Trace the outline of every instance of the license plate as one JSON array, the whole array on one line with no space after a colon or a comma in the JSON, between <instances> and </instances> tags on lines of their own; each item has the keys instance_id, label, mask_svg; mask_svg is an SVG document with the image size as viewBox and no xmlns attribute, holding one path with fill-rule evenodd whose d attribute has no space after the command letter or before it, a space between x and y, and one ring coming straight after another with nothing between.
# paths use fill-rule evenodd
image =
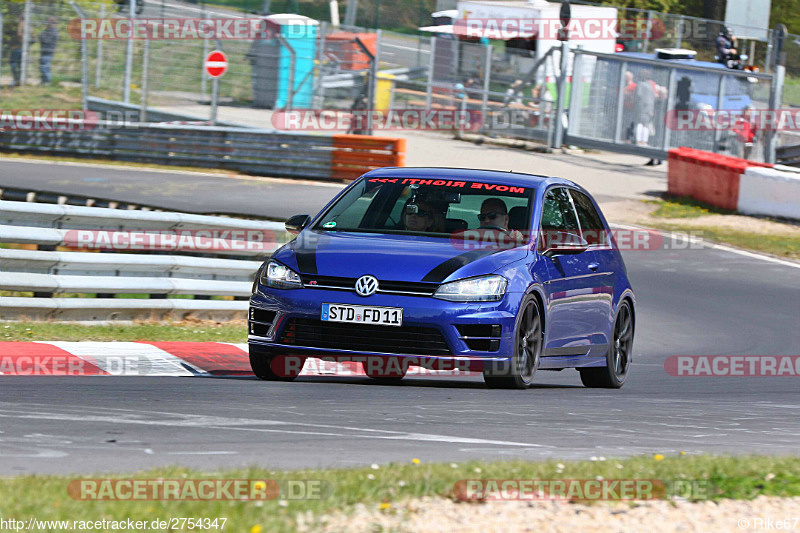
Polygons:
<instances>
[{"instance_id":1,"label":"license plate","mask_svg":"<svg viewBox=\"0 0 800 533\"><path fill-rule=\"evenodd\" d=\"M375 325L396 326L402 326L403 308L385 307L365 306L342 304L322 303L321 321L326 321L350 323L358 323Z\"/></svg>"}]
</instances>

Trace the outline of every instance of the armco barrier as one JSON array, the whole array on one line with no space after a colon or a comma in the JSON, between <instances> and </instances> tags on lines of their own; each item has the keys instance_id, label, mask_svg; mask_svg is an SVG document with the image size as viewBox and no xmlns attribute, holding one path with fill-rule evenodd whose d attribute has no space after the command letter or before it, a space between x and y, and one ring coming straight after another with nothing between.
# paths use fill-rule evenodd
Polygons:
<instances>
[{"instance_id":1,"label":"armco barrier","mask_svg":"<svg viewBox=\"0 0 800 533\"><path fill-rule=\"evenodd\" d=\"M0 243L45 246L45 250L0 248L0 291L34 292L34 297L0 296L0 319L17 319L23 316L80 320L102 320L168 316L179 319L189 315L219 319L245 316L254 276L261 262L290 237L280 223L179 213L117 210L106 208L0 201ZM95 253L103 240L92 240L93 235L106 235L106 243L117 242L108 253ZM58 293L99 294L97 298L50 298ZM137 299L106 297L113 294L146 294L151 298ZM165 235L172 240L155 240L152 246L144 246L148 235ZM194 295L194 299L166 299L167 295ZM83 251L60 251L55 248L66 244ZM241 300L210 300L215 296L235 297ZM138 241L141 246L128 246Z\"/></svg>"},{"instance_id":2,"label":"armco barrier","mask_svg":"<svg viewBox=\"0 0 800 533\"><path fill-rule=\"evenodd\" d=\"M668 193L678 196L688 196L711 205L732 210L737 210L739 195L740 177L748 167L772 167L768 164L751 162L747 160L684 147L668 151Z\"/></svg>"},{"instance_id":3,"label":"armco barrier","mask_svg":"<svg viewBox=\"0 0 800 533\"><path fill-rule=\"evenodd\" d=\"M740 177L739 194L737 209L740 213L773 216L796 219L800 220L800 175L795 168L793 172L776 168L770 168L748 167Z\"/></svg>"},{"instance_id":4,"label":"armco barrier","mask_svg":"<svg viewBox=\"0 0 800 533\"><path fill-rule=\"evenodd\" d=\"M59 154L171 165L192 166L233 170L259 175L321 179L352 180L367 171L382 166L403 166L405 159L405 139L350 135L321 135L241 128L156 124L132 124L127 127L110 129L102 120L96 128L80 131L48 130L0 130L0 149L7 151L18 151Z\"/></svg>"}]
</instances>

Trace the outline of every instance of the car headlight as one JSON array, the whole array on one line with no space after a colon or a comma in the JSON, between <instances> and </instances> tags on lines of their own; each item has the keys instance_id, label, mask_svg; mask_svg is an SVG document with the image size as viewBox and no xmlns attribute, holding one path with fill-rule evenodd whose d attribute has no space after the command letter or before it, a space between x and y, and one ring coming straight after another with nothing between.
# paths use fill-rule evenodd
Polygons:
<instances>
[{"instance_id":1,"label":"car headlight","mask_svg":"<svg viewBox=\"0 0 800 533\"><path fill-rule=\"evenodd\" d=\"M272 260L262 272L260 279L261 284L269 287L287 289L302 288L302 282L298 273L283 265Z\"/></svg>"},{"instance_id":2,"label":"car headlight","mask_svg":"<svg viewBox=\"0 0 800 533\"><path fill-rule=\"evenodd\" d=\"M504 277L497 275L491 275L482 277L460 280L447 283L440 286L434 294L435 298L451 301L462 302L500 301L507 287L507 281Z\"/></svg>"}]
</instances>

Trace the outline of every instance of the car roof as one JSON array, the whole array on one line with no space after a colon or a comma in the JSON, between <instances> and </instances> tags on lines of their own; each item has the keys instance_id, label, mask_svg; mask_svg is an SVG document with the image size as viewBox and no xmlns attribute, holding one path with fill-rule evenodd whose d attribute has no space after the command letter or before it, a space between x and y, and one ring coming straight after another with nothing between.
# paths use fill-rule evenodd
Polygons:
<instances>
[{"instance_id":1,"label":"car roof","mask_svg":"<svg viewBox=\"0 0 800 533\"><path fill-rule=\"evenodd\" d=\"M704 67L729 70L723 63L704 61L693 59L670 59L658 58L654 53L632 52L620 52L615 54L615 55L619 56L646 59L654 61L662 62L665 64L684 65Z\"/></svg>"},{"instance_id":2,"label":"car roof","mask_svg":"<svg viewBox=\"0 0 800 533\"><path fill-rule=\"evenodd\" d=\"M508 171L441 167L385 167L371 171L363 175L370 177L436 178L459 179L467 181L478 181L486 183L541 188L556 184L567 185L582 189L578 184L563 178Z\"/></svg>"}]
</instances>

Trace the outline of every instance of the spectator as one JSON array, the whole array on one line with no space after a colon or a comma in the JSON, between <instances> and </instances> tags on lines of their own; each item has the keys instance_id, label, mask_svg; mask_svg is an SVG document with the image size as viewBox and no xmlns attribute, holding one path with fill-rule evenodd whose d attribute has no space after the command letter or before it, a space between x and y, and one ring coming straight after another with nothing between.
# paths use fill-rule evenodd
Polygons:
<instances>
[{"instance_id":1,"label":"spectator","mask_svg":"<svg viewBox=\"0 0 800 533\"><path fill-rule=\"evenodd\" d=\"M9 41L10 55L10 64L14 80L13 85L18 87L21 82L22 49L23 45L25 24L24 14L20 14L18 22L16 26L16 31L12 33ZM34 37L33 32L31 32L30 38L32 43Z\"/></svg>"},{"instance_id":2,"label":"spectator","mask_svg":"<svg viewBox=\"0 0 800 533\"><path fill-rule=\"evenodd\" d=\"M721 26L720 33L716 40L717 61L729 67L728 61L732 59L738 59L738 56L736 47L737 41L735 36L733 36L730 28L726 26Z\"/></svg>"},{"instance_id":3,"label":"spectator","mask_svg":"<svg viewBox=\"0 0 800 533\"><path fill-rule=\"evenodd\" d=\"M627 141L632 143L635 140L634 131L635 126L633 112L634 108L636 84L634 81L634 74L630 71L626 71L624 74L623 99L623 125L625 128L625 137Z\"/></svg>"},{"instance_id":4,"label":"spectator","mask_svg":"<svg viewBox=\"0 0 800 533\"><path fill-rule=\"evenodd\" d=\"M656 98L661 95L662 90L653 79L649 70L644 70L639 73L634 94L633 118L635 124L634 129L634 133L636 144L640 146L648 146L650 131L653 126ZM651 158L646 164L648 166L660 165L663 161Z\"/></svg>"},{"instance_id":5,"label":"spectator","mask_svg":"<svg viewBox=\"0 0 800 533\"><path fill-rule=\"evenodd\" d=\"M40 62L41 84L44 85L50 84L52 80L51 71L51 64L56 48L58 40L58 36L57 21L56 17L51 16L48 19L46 28L41 33L39 37L40 45Z\"/></svg>"}]
</instances>

